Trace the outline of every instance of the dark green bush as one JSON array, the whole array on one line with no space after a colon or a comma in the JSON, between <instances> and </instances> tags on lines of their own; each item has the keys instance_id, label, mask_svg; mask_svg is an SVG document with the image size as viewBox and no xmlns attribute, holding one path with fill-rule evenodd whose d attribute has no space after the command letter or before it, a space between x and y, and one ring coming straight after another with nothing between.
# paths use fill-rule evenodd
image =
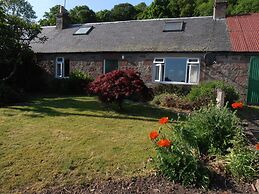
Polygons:
<instances>
[{"instance_id":1,"label":"dark green bush","mask_svg":"<svg viewBox=\"0 0 259 194\"><path fill-rule=\"evenodd\" d=\"M153 91L155 95L159 95L164 93L175 94L178 96L185 96L191 91L191 87L193 86L187 85L181 85L165 84L157 84L153 89Z\"/></svg>"},{"instance_id":2,"label":"dark green bush","mask_svg":"<svg viewBox=\"0 0 259 194\"><path fill-rule=\"evenodd\" d=\"M226 95L225 102L229 102L229 104L231 104L239 99L239 95L233 86L230 85L222 81L212 81L208 82L204 82L197 86L194 86L191 90L187 97L189 100L194 101L199 100L203 98L208 98L215 103L216 101L216 89L222 89L225 93Z\"/></svg>"},{"instance_id":3,"label":"dark green bush","mask_svg":"<svg viewBox=\"0 0 259 194\"><path fill-rule=\"evenodd\" d=\"M201 152L205 154L210 153L221 154L225 154L229 148L233 147L232 141L234 140L236 134L239 133L240 129L239 125L240 121L236 115L226 107L218 108L213 105L208 106L197 111L194 111L192 115L188 119L187 123L188 127L192 130L197 139L198 145Z\"/></svg>"},{"instance_id":4,"label":"dark green bush","mask_svg":"<svg viewBox=\"0 0 259 194\"><path fill-rule=\"evenodd\" d=\"M21 102L25 100L25 95L21 92L17 90L16 90L7 84L2 82L0 82L0 106L6 105L14 103Z\"/></svg>"},{"instance_id":5,"label":"dark green bush","mask_svg":"<svg viewBox=\"0 0 259 194\"><path fill-rule=\"evenodd\" d=\"M71 73L69 78L59 79L55 79L52 84L52 91L56 93L56 92L60 94L75 95L84 94L88 94L88 85L93 79L83 72L77 70Z\"/></svg>"}]
</instances>

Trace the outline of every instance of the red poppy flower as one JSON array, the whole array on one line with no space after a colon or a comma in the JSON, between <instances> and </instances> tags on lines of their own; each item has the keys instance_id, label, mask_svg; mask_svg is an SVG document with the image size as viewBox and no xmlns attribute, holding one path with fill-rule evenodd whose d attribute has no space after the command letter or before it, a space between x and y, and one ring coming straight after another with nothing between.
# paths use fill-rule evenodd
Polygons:
<instances>
[{"instance_id":1,"label":"red poppy flower","mask_svg":"<svg viewBox=\"0 0 259 194\"><path fill-rule=\"evenodd\" d=\"M159 135L159 133L155 130L153 131L149 134L150 139L152 140L156 139Z\"/></svg>"},{"instance_id":2,"label":"red poppy flower","mask_svg":"<svg viewBox=\"0 0 259 194\"><path fill-rule=\"evenodd\" d=\"M169 118L167 117L163 117L159 119L159 123L161 124L165 124L169 122Z\"/></svg>"},{"instance_id":3,"label":"red poppy flower","mask_svg":"<svg viewBox=\"0 0 259 194\"><path fill-rule=\"evenodd\" d=\"M171 143L168 139L163 139L159 141L158 140L157 145L160 147L170 147Z\"/></svg>"},{"instance_id":4,"label":"red poppy flower","mask_svg":"<svg viewBox=\"0 0 259 194\"><path fill-rule=\"evenodd\" d=\"M259 143L257 143L256 146L256 150L258 150L259 152Z\"/></svg>"},{"instance_id":5,"label":"red poppy flower","mask_svg":"<svg viewBox=\"0 0 259 194\"><path fill-rule=\"evenodd\" d=\"M243 108L243 103L241 102L236 102L231 105L233 109L239 109Z\"/></svg>"}]
</instances>

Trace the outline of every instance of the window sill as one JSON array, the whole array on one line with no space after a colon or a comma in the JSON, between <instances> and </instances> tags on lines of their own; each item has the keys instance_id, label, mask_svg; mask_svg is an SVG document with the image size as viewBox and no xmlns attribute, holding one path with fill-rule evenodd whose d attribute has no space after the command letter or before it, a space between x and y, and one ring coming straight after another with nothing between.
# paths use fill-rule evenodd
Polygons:
<instances>
[{"instance_id":1,"label":"window sill","mask_svg":"<svg viewBox=\"0 0 259 194\"><path fill-rule=\"evenodd\" d=\"M193 83L179 82L172 82L158 81L154 81L154 83L165 84L179 85L197 85L200 83Z\"/></svg>"},{"instance_id":2,"label":"window sill","mask_svg":"<svg viewBox=\"0 0 259 194\"><path fill-rule=\"evenodd\" d=\"M69 77L55 77L55 79L69 79Z\"/></svg>"}]
</instances>

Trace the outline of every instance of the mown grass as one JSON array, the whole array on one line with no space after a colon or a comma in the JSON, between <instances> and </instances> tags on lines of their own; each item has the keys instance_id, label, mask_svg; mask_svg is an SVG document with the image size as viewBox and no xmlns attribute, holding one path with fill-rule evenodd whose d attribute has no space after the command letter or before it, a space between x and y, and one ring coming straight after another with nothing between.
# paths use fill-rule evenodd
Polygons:
<instances>
[{"instance_id":1,"label":"mown grass","mask_svg":"<svg viewBox=\"0 0 259 194\"><path fill-rule=\"evenodd\" d=\"M38 191L45 187L52 186L58 186L70 184L83 184L96 178L106 179L110 177L115 178L123 178L135 176L140 176L149 174L154 168L147 162L149 157L154 155L154 151L148 137L149 132L159 126L157 119L163 116L169 116L174 118L177 116L169 111L145 105L128 103L124 106L125 110L121 112L106 108L102 105L93 97L65 97L63 98L40 98L29 103L23 105L0 108L0 193L5 193L27 189L31 191Z\"/></svg>"}]
</instances>

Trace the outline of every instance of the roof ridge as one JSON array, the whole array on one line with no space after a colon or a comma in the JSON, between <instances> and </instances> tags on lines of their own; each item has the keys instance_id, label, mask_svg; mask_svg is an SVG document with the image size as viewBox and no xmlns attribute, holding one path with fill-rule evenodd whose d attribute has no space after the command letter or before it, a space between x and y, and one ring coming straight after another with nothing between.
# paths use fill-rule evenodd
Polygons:
<instances>
[{"instance_id":1,"label":"roof ridge","mask_svg":"<svg viewBox=\"0 0 259 194\"><path fill-rule=\"evenodd\" d=\"M120 21L104 22L87 23L79 24L72 24L71 26L89 25L93 25L110 24L123 23L138 22L142 22L155 21L159 21L176 20L193 19L204 19L211 18L214 16L197 16L193 17L186 17L170 18L156 18L152 19L136 20L132 20ZM54 27L56 26L42 26L42 28L49 28Z\"/></svg>"}]
</instances>

